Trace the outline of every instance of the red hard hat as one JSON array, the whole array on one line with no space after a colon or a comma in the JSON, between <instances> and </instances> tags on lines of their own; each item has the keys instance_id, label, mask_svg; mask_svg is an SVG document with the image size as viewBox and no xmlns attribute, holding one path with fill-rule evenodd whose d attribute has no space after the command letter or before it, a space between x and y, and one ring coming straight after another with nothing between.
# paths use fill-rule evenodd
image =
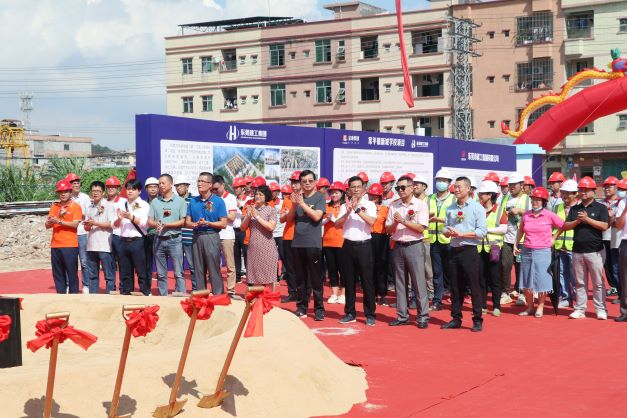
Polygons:
<instances>
[{"instance_id":1,"label":"red hard hat","mask_svg":"<svg viewBox=\"0 0 627 418\"><path fill-rule=\"evenodd\" d=\"M81 180L79 176L74 173L68 173L65 179L66 180L69 182L75 181L78 180L80 181Z\"/></svg>"},{"instance_id":2,"label":"red hard hat","mask_svg":"<svg viewBox=\"0 0 627 418\"><path fill-rule=\"evenodd\" d=\"M300 181L300 177L301 171L299 170L297 171L295 171L291 174L290 179L292 181Z\"/></svg>"},{"instance_id":3,"label":"red hard hat","mask_svg":"<svg viewBox=\"0 0 627 418\"><path fill-rule=\"evenodd\" d=\"M237 177L233 179L232 188L242 187L246 186L246 181L245 179L240 177Z\"/></svg>"},{"instance_id":4,"label":"red hard hat","mask_svg":"<svg viewBox=\"0 0 627 418\"><path fill-rule=\"evenodd\" d=\"M456 184L452 183L451 184L449 187L449 192L454 193L455 189L455 185Z\"/></svg>"},{"instance_id":5,"label":"red hard hat","mask_svg":"<svg viewBox=\"0 0 627 418\"><path fill-rule=\"evenodd\" d=\"M270 192L271 191L280 191L280 187L278 183L274 182L271 182L269 185Z\"/></svg>"},{"instance_id":6,"label":"red hard hat","mask_svg":"<svg viewBox=\"0 0 627 418\"><path fill-rule=\"evenodd\" d=\"M72 189L72 187L70 183L67 179L63 179L59 181L58 181L56 185L56 191L58 192L67 191L71 191Z\"/></svg>"},{"instance_id":7,"label":"red hard hat","mask_svg":"<svg viewBox=\"0 0 627 418\"><path fill-rule=\"evenodd\" d=\"M348 179L342 184L344 185L344 189L347 190L349 189L349 181Z\"/></svg>"},{"instance_id":8,"label":"red hard hat","mask_svg":"<svg viewBox=\"0 0 627 418\"><path fill-rule=\"evenodd\" d=\"M547 183L562 182L566 181L566 179L564 175L560 172L553 172L550 176Z\"/></svg>"},{"instance_id":9,"label":"red hard hat","mask_svg":"<svg viewBox=\"0 0 627 418\"><path fill-rule=\"evenodd\" d=\"M508 177L503 177L500 181L499 185L503 187L507 187L509 185L508 182Z\"/></svg>"},{"instance_id":10,"label":"red hard hat","mask_svg":"<svg viewBox=\"0 0 627 418\"><path fill-rule=\"evenodd\" d=\"M330 187L331 185L328 179L323 177L321 177L318 181L316 186L319 189L323 187Z\"/></svg>"},{"instance_id":11,"label":"red hard hat","mask_svg":"<svg viewBox=\"0 0 627 418\"><path fill-rule=\"evenodd\" d=\"M253 177L247 175L247 176L244 177L244 180L245 184L248 184L252 182L253 181Z\"/></svg>"},{"instance_id":12,"label":"red hard hat","mask_svg":"<svg viewBox=\"0 0 627 418\"><path fill-rule=\"evenodd\" d=\"M536 184L532 177L528 176L524 176L524 185L526 185L536 187Z\"/></svg>"},{"instance_id":13,"label":"red hard hat","mask_svg":"<svg viewBox=\"0 0 627 418\"><path fill-rule=\"evenodd\" d=\"M417 176L413 173L409 172L405 174L401 177L408 177L413 180Z\"/></svg>"},{"instance_id":14,"label":"red hard hat","mask_svg":"<svg viewBox=\"0 0 627 418\"><path fill-rule=\"evenodd\" d=\"M329 189L330 191L334 190L338 190L344 192L346 191L346 187L345 187L344 183L343 183L339 181L334 181L331 185Z\"/></svg>"},{"instance_id":15,"label":"red hard hat","mask_svg":"<svg viewBox=\"0 0 627 418\"><path fill-rule=\"evenodd\" d=\"M366 173L362 171L357 174L357 178L358 176L364 183L368 183L369 181L369 179Z\"/></svg>"},{"instance_id":16,"label":"red hard hat","mask_svg":"<svg viewBox=\"0 0 627 418\"><path fill-rule=\"evenodd\" d=\"M281 187L281 193L284 194L289 194L293 193L293 191L290 185L285 185Z\"/></svg>"},{"instance_id":17,"label":"red hard hat","mask_svg":"<svg viewBox=\"0 0 627 418\"><path fill-rule=\"evenodd\" d=\"M389 182L392 182L396 180L394 174L388 171L386 171L382 173L380 177L380 182L381 184Z\"/></svg>"},{"instance_id":18,"label":"red hard hat","mask_svg":"<svg viewBox=\"0 0 627 418\"><path fill-rule=\"evenodd\" d=\"M605 186L617 185L619 181L616 177L612 176L609 176L609 177L605 179L602 185L602 186L606 187Z\"/></svg>"},{"instance_id":19,"label":"red hard hat","mask_svg":"<svg viewBox=\"0 0 627 418\"><path fill-rule=\"evenodd\" d=\"M252 188L257 188L261 186L265 186L266 184L266 182L264 178L260 176L256 177L252 180L251 185Z\"/></svg>"},{"instance_id":20,"label":"red hard hat","mask_svg":"<svg viewBox=\"0 0 627 418\"><path fill-rule=\"evenodd\" d=\"M591 177L587 176L581 179L578 184L578 188L581 189L596 189L597 187L596 183Z\"/></svg>"},{"instance_id":21,"label":"red hard hat","mask_svg":"<svg viewBox=\"0 0 627 418\"><path fill-rule=\"evenodd\" d=\"M105 184L106 187L117 187L121 186L120 180L115 176L110 176L112 177L107 178Z\"/></svg>"},{"instance_id":22,"label":"red hard hat","mask_svg":"<svg viewBox=\"0 0 627 418\"><path fill-rule=\"evenodd\" d=\"M543 187L536 187L531 193L531 197L534 198L539 198L548 201L549 197L549 193L548 190Z\"/></svg>"},{"instance_id":23,"label":"red hard hat","mask_svg":"<svg viewBox=\"0 0 627 418\"><path fill-rule=\"evenodd\" d=\"M617 184L617 188L623 190L627 190L627 179L623 178L625 179L621 179Z\"/></svg>"},{"instance_id":24,"label":"red hard hat","mask_svg":"<svg viewBox=\"0 0 627 418\"><path fill-rule=\"evenodd\" d=\"M497 173L493 172L489 172L484 178L483 180L486 181L492 181L496 183L500 183L500 179Z\"/></svg>"},{"instance_id":25,"label":"red hard hat","mask_svg":"<svg viewBox=\"0 0 627 418\"><path fill-rule=\"evenodd\" d=\"M378 183L372 183L374 184L370 185L367 191L367 193L372 195L381 196L383 195L383 187Z\"/></svg>"}]
</instances>

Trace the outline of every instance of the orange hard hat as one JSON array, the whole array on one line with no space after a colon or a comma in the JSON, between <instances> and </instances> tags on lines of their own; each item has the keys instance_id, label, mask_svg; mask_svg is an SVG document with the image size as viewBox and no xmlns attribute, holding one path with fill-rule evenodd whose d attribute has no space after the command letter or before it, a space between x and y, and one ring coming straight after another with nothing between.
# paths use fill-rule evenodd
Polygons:
<instances>
[{"instance_id":1,"label":"orange hard hat","mask_svg":"<svg viewBox=\"0 0 627 418\"><path fill-rule=\"evenodd\" d=\"M253 181L253 177L248 175L244 177L245 184L248 184L252 182Z\"/></svg>"},{"instance_id":2,"label":"orange hard hat","mask_svg":"<svg viewBox=\"0 0 627 418\"><path fill-rule=\"evenodd\" d=\"M531 187L536 187L536 184L532 177L528 176L524 176L524 185L533 186Z\"/></svg>"},{"instance_id":3,"label":"orange hard hat","mask_svg":"<svg viewBox=\"0 0 627 418\"><path fill-rule=\"evenodd\" d=\"M281 187L281 193L284 194L289 194L293 193L293 191L290 185L285 185Z\"/></svg>"},{"instance_id":4,"label":"orange hard hat","mask_svg":"<svg viewBox=\"0 0 627 418\"><path fill-rule=\"evenodd\" d=\"M602 186L606 187L604 186L618 185L619 179L613 176L609 176L609 177L605 179L602 185Z\"/></svg>"},{"instance_id":5,"label":"orange hard hat","mask_svg":"<svg viewBox=\"0 0 627 418\"><path fill-rule=\"evenodd\" d=\"M264 178L260 176L259 176L257 177L256 177L252 180L251 185L252 188L257 188L261 186L266 186L266 182Z\"/></svg>"},{"instance_id":6,"label":"orange hard hat","mask_svg":"<svg viewBox=\"0 0 627 418\"><path fill-rule=\"evenodd\" d=\"M492 181L496 183L500 183L500 179L497 173L493 172L489 172L484 178L483 180L486 181Z\"/></svg>"},{"instance_id":7,"label":"orange hard hat","mask_svg":"<svg viewBox=\"0 0 627 418\"><path fill-rule=\"evenodd\" d=\"M69 182L72 182L78 180L80 181L81 179L79 176L74 173L70 173L72 172L68 173L65 179L66 180Z\"/></svg>"},{"instance_id":8,"label":"orange hard hat","mask_svg":"<svg viewBox=\"0 0 627 418\"><path fill-rule=\"evenodd\" d=\"M240 177L237 177L233 179L232 188L242 187L246 186L246 181L245 179Z\"/></svg>"},{"instance_id":9,"label":"orange hard hat","mask_svg":"<svg viewBox=\"0 0 627 418\"><path fill-rule=\"evenodd\" d=\"M417 176L413 173L409 172L404 174L400 177L407 177L411 179L412 179L412 182L415 178Z\"/></svg>"},{"instance_id":10,"label":"orange hard hat","mask_svg":"<svg viewBox=\"0 0 627 418\"><path fill-rule=\"evenodd\" d=\"M625 179L621 179L617 184L617 188L623 190L627 190L627 179L623 178Z\"/></svg>"},{"instance_id":11,"label":"orange hard hat","mask_svg":"<svg viewBox=\"0 0 627 418\"><path fill-rule=\"evenodd\" d=\"M368 183L369 181L368 175L364 172L362 171L357 174L357 178L358 176L364 183Z\"/></svg>"},{"instance_id":12,"label":"orange hard hat","mask_svg":"<svg viewBox=\"0 0 627 418\"><path fill-rule=\"evenodd\" d=\"M105 186L108 187L117 187L121 186L120 180L115 176L110 176L112 177L107 178L105 182Z\"/></svg>"},{"instance_id":13,"label":"orange hard hat","mask_svg":"<svg viewBox=\"0 0 627 418\"><path fill-rule=\"evenodd\" d=\"M332 185L331 185L329 189L330 191L334 190L338 190L344 192L346 191L346 187L345 184L340 181L334 181Z\"/></svg>"},{"instance_id":14,"label":"orange hard hat","mask_svg":"<svg viewBox=\"0 0 627 418\"><path fill-rule=\"evenodd\" d=\"M292 181L300 181L300 176L301 172L302 171L298 170L296 171L295 171L291 174L290 179Z\"/></svg>"},{"instance_id":15,"label":"orange hard hat","mask_svg":"<svg viewBox=\"0 0 627 418\"><path fill-rule=\"evenodd\" d=\"M330 187L331 185L328 179L324 177L321 177L318 181L316 186L319 189L323 187Z\"/></svg>"},{"instance_id":16,"label":"orange hard hat","mask_svg":"<svg viewBox=\"0 0 627 418\"><path fill-rule=\"evenodd\" d=\"M504 177L500 179L500 181L499 185L502 187L507 187L509 185L508 181L508 177Z\"/></svg>"},{"instance_id":17,"label":"orange hard hat","mask_svg":"<svg viewBox=\"0 0 627 418\"><path fill-rule=\"evenodd\" d=\"M372 183L374 184L370 185L367 191L367 193L372 195L381 196L383 195L383 187L378 183Z\"/></svg>"},{"instance_id":18,"label":"orange hard hat","mask_svg":"<svg viewBox=\"0 0 627 418\"><path fill-rule=\"evenodd\" d=\"M278 183L275 182L271 182L269 185L269 189L274 192L275 191L280 191L280 187Z\"/></svg>"}]
</instances>

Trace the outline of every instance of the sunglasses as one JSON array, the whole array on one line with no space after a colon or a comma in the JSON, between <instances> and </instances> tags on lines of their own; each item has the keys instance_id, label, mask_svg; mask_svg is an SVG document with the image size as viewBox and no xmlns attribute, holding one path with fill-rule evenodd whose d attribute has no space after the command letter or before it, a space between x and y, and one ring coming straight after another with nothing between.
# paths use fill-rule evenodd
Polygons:
<instances>
[{"instance_id":1,"label":"sunglasses","mask_svg":"<svg viewBox=\"0 0 627 418\"><path fill-rule=\"evenodd\" d=\"M397 192L400 191L404 191L411 186L401 185L400 186L396 186L395 189Z\"/></svg>"}]
</instances>

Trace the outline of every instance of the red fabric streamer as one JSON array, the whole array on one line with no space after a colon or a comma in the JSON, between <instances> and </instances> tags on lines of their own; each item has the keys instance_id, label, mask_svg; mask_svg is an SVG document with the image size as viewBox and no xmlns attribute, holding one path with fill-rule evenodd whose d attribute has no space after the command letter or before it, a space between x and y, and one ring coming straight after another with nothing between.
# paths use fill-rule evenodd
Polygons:
<instances>
[{"instance_id":1,"label":"red fabric streamer","mask_svg":"<svg viewBox=\"0 0 627 418\"><path fill-rule=\"evenodd\" d=\"M405 37L403 29L402 12L402 0L396 0L396 10L400 49L402 70L404 78L403 93L403 98L410 109L414 107L413 91L410 76L408 68L407 57L405 46Z\"/></svg>"},{"instance_id":2,"label":"red fabric streamer","mask_svg":"<svg viewBox=\"0 0 627 418\"><path fill-rule=\"evenodd\" d=\"M193 312L194 307L198 310L197 315L197 320L208 320L211 316L216 305L226 306L230 304L231 300L228 294L213 296L193 296L191 302L189 298L184 299L180 302L183 309L187 314L187 315L191 317Z\"/></svg>"},{"instance_id":3,"label":"red fabric streamer","mask_svg":"<svg viewBox=\"0 0 627 418\"><path fill-rule=\"evenodd\" d=\"M125 323L131 330L133 337L145 336L149 333L154 330L159 319L157 312L160 308L158 305L152 305L144 308L136 310L130 313Z\"/></svg>"},{"instance_id":4,"label":"red fabric streamer","mask_svg":"<svg viewBox=\"0 0 627 418\"><path fill-rule=\"evenodd\" d=\"M131 180L137 179L136 178L136 170L134 166L129 172L124 182L120 192L120 196L126 198L127 198L126 184Z\"/></svg>"},{"instance_id":5,"label":"red fabric streamer","mask_svg":"<svg viewBox=\"0 0 627 418\"><path fill-rule=\"evenodd\" d=\"M19 306L20 310L23 310L23 306L22 303L24 299L22 298L18 298L19 302Z\"/></svg>"},{"instance_id":6,"label":"red fabric streamer","mask_svg":"<svg viewBox=\"0 0 627 418\"><path fill-rule=\"evenodd\" d=\"M8 315L0 315L0 342L7 340L9 336L11 323L12 323L12 318Z\"/></svg>"},{"instance_id":7,"label":"red fabric streamer","mask_svg":"<svg viewBox=\"0 0 627 418\"><path fill-rule=\"evenodd\" d=\"M252 337L258 337L263 336L263 315L270 311L274 306L278 306L280 302L280 292L272 292L266 287L263 291L249 292L246 295L246 300L250 303L253 299L257 299L253 305L252 304L251 313L244 335L245 338Z\"/></svg>"},{"instance_id":8,"label":"red fabric streamer","mask_svg":"<svg viewBox=\"0 0 627 418\"><path fill-rule=\"evenodd\" d=\"M97 337L90 333L76 329L72 326L61 327L67 322L63 319L55 319L41 320L36 323L36 335L38 338L28 341L27 346L31 351L35 352L45 345L46 348L50 348L55 338L59 338L59 343L63 343L68 338L85 350L97 341Z\"/></svg>"}]
</instances>

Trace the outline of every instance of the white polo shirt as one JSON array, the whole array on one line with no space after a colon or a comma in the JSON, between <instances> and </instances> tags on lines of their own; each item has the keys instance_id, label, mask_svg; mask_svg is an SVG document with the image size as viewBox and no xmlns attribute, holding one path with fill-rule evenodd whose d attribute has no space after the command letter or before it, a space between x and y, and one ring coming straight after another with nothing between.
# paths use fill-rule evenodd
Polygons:
<instances>
[{"instance_id":1,"label":"white polo shirt","mask_svg":"<svg viewBox=\"0 0 627 418\"><path fill-rule=\"evenodd\" d=\"M86 249L91 252L111 252L111 237L112 235L111 228L94 227L88 232L87 244ZM112 204L104 199L97 203L90 202L84 218L93 220L97 222L107 222L111 224L115 221L116 217Z\"/></svg>"},{"instance_id":2,"label":"white polo shirt","mask_svg":"<svg viewBox=\"0 0 627 418\"><path fill-rule=\"evenodd\" d=\"M371 238L371 234L372 226L368 224L353 210L348 216L343 225L343 238L352 241L363 241ZM377 211L375 203L369 200L366 193L359 202L358 206L365 210L366 215L377 218ZM346 204L342 204L338 217L339 218L343 217L347 212Z\"/></svg>"},{"instance_id":3,"label":"white polo shirt","mask_svg":"<svg viewBox=\"0 0 627 418\"><path fill-rule=\"evenodd\" d=\"M116 198L111 201L108 202L112 204L114 215L115 213L117 217L117 209L120 209L121 211L125 211L125 205L127 201L127 199L120 196L117 196ZM120 229L119 227L114 227L112 231L113 235L121 236Z\"/></svg>"},{"instance_id":4,"label":"white polo shirt","mask_svg":"<svg viewBox=\"0 0 627 418\"><path fill-rule=\"evenodd\" d=\"M124 209L126 211L131 212L134 217L139 220L139 224L136 224L142 231L146 235L148 227L147 224L150 205L145 201L139 197L133 202L128 201L128 210ZM128 238L137 237L141 237L141 235L133 225L130 219L122 218L119 226L121 237Z\"/></svg>"},{"instance_id":5,"label":"white polo shirt","mask_svg":"<svg viewBox=\"0 0 627 418\"><path fill-rule=\"evenodd\" d=\"M400 199L393 202L390 206L386 221L386 226L391 226L394 222L394 214L399 213L404 220L413 223L419 223L428 229L429 211L428 206L423 200L413 197L407 205ZM396 230L391 237L392 240L402 242L409 242L423 239L423 233L419 233L409 228L402 224L398 224Z\"/></svg>"},{"instance_id":6,"label":"white polo shirt","mask_svg":"<svg viewBox=\"0 0 627 418\"><path fill-rule=\"evenodd\" d=\"M226 191L222 197L224 201L226 208L227 214L236 213L236 219L232 222L227 219L227 227L219 231L219 238L227 240L231 239L235 240L234 224L237 219L237 215L238 209L237 200L235 196ZM241 225L241 210L239 224Z\"/></svg>"},{"instance_id":7,"label":"white polo shirt","mask_svg":"<svg viewBox=\"0 0 627 418\"><path fill-rule=\"evenodd\" d=\"M72 195L71 199L75 202L81 206L82 211L83 215L83 219L85 219L85 215L88 208L91 203L91 198L86 194L81 191L77 197ZM81 221L78 226L77 231L77 235L85 235L89 232L85 230L84 226Z\"/></svg>"}]
</instances>

